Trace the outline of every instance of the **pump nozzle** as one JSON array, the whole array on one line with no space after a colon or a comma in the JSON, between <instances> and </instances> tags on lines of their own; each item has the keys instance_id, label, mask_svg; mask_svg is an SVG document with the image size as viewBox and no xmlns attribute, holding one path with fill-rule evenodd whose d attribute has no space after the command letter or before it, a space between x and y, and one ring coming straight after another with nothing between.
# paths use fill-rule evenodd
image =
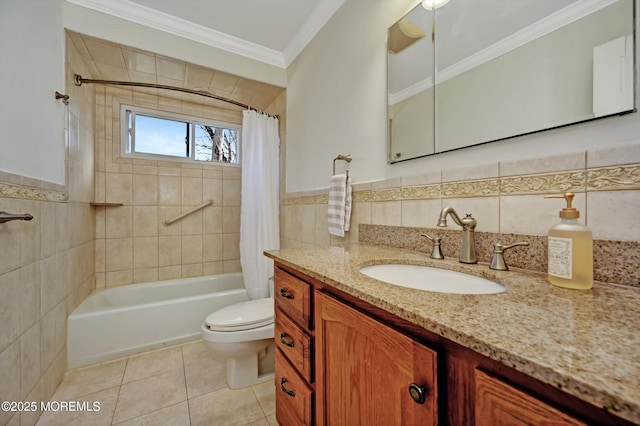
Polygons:
<instances>
[{"instance_id":1,"label":"pump nozzle","mask_svg":"<svg viewBox=\"0 0 640 426\"><path fill-rule=\"evenodd\" d=\"M565 218L574 219L579 218L579 211L572 207L572 202L575 194L571 192L567 192L563 194L553 195L548 195L543 198L564 198L566 201L567 207L562 209L559 214L560 218Z\"/></svg>"}]
</instances>

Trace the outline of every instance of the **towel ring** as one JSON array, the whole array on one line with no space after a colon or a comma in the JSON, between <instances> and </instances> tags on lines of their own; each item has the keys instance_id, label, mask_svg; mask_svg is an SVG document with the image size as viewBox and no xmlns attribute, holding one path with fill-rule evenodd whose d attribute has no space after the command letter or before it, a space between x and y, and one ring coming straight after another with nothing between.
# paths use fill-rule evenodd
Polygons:
<instances>
[{"instance_id":1,"label":"towel ring","mask_svg":"<svg viewBox=\"0 0 640 426\"><path fill-rule=\"evenodd\" d=\"M339 154L333 161L333 175L335 175L335 164L336 160L342 160L348 162L346 163L350 163L352 160L352 155L350 154L345 155ZM348 171L347 169L347 173L348 175Z\"/></svg>"}]
</instances>

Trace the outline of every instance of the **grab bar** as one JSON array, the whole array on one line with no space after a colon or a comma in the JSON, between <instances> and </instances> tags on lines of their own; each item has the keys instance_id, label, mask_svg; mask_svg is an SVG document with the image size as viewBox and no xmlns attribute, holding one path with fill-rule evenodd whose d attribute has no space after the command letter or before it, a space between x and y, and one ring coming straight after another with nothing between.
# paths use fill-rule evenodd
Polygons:
<instances>
[{"instance_id":1,"label":"grab bar","mask_svg":"<svg viewBox=\"0 0 640 426\"><path fill-rule=\"evenodd\" d=\"M213 204L213 200L208 200L208 201L186 212L185 212L178 216L172 219L166 220L162 222L165 227L169 226L175 222L195 212L202 209L207 206Z\"/></svg>"},{"instance_id":2,"label":"grab bar","mask_svg":"<svg viewBox=\"0 0 640 426\"><path fill-rule=\"evenodd\" d=\"M13 214L1 211L0 212L0 223L3 223L14 220L24 220L29 221L33 219L33 216L29 214Z\"/></svg>"}]
</instances>

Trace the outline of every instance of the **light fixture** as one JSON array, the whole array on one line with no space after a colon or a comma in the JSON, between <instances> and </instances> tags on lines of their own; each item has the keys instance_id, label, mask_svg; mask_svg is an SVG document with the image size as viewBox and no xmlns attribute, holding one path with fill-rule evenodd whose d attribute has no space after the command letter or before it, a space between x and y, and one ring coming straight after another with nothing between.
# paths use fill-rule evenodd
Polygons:
<instances>
[{"instance_id":1,"label":"light fixture","mask_svg":"<svg viewBox=\"0 0 640 426\"><path fill-rule=\"evenodd\" d=\"M439 8L444 6L451 0L422 0L422 5L425 9L430 10Z\"/></svg>"}]
</instances>

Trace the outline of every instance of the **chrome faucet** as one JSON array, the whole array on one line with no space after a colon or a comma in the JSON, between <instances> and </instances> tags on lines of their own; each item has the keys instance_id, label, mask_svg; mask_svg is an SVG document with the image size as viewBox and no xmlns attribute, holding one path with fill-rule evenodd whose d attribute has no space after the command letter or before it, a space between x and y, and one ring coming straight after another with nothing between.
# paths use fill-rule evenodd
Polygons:
<instances>
[{"instance_id":1,"label":"chrome faucet","mask_svg":"<svg viewBox=\"0 0 640 426\"><path fill-rule=\"evenodd\" d=\"M456 211L451 207L446 207L441 211L437 226L440 227L447 227L447 216L451 215L455 223L462 227L462 241L461 250L459 258L459 262L463 263L472 264L477 263L477 259L475 247L474 231L477 224L477 220L473 218L471 214L466 214L465 219L460 219Z\"/></svg>"}]
</instances>

